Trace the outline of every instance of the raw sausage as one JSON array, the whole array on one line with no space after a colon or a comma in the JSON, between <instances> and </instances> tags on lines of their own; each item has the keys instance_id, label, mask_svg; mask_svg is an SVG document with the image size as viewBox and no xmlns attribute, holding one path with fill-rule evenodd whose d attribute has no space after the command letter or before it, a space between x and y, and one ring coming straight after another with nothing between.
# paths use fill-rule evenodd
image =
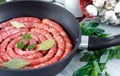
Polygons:
<instances>
[{"instance_id":1,"label":"raw sausage","mask_svg":"<svg viewBox=\"0 0 120 76\"><path fill-rule=\"evenodd\" d=\"M20 58L25 60L29 62L29 65L26 66L22 69L31 69L43 67L54 63L57 62L65 57L71 52L73 47L72 44L72 43L69 37L60 24L56 23L56 22L46 18L47 19L40 20L39 18L33 17L17 17L19 18L14 18L5 22L1 23L0 24L0 67L2 67L1 64L15 58ZM55 42L55 43L50 49L46 50L39 50L39 45L44 41L49 39L53 39ZM29 49L21 49L17 47L17 42L19 42L23 41L25 46L23 47L26 48L27 45L31 44L35 44L35 46L34 48L29 50ZM16 28L11 25L13 24L10 24L10 21L16 21L25 25L25 27L20 28ZM30 40L26 40L21 37L25 34L30 34L31 38Z\"/></svg>"}]
</instances>

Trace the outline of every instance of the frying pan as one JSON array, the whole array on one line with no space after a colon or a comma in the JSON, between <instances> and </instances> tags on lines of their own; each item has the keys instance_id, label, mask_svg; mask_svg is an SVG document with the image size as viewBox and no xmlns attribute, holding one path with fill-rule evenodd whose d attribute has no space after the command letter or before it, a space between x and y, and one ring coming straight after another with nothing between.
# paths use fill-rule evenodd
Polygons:
<instances>
[{"instance_id":1,"label":"frying pan","mask_svg":"<svg viewBox=\"0 0 120 76\"><path fill-rule=\"evenodd\" d=\"M6 69L0 68L0 76L54 76L61 71L62 71L72 58L75 54L77 49L84 47L89 49L90 50L101 49L113 46L118 45L120 44L120 35L118 35L111 37L103 39L97 38L95 37L81 36L81 29L79 25L79 23L73 15L65 9L59 6L52 3L50 3L39 1L18 1L14 2L10 2L5 4L0 5L0 22L3 22L10 19L17 17L26 16L30 16L37 17L41 19L45 18L49 18L55 21L61 25L68 34L71 39L72 42L74 47L72 52L67 56L61 60L60 61L48 66L42 68L27 70L16 70ZM83 42L83 39L85 39L85 42Z\"/></svg>"}]
</instances>

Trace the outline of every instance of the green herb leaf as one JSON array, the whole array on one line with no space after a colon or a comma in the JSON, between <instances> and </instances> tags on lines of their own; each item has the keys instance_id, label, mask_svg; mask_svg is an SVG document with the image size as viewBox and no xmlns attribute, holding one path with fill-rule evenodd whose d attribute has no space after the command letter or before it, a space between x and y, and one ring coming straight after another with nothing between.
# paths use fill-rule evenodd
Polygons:
<instances>
[{"instance_id":1,"label":"green herb leaf","mask_svg":"<svg viewBox=\"0 0 120 76\"><path fill-rule=\"evenodd\" d=\"M120 52L120 46L116 46L115 49L115 50L119 50Z\"/></svg>"},{"instance_id":2,"label":"green herb leaf","mask_svg":"<svg viewBox=\"0 0 120 76\"><path fill-rule=\"evenodd\" d=\"M105 38L110 34L106 34L102 33L103 34L99 34L98 37Z\"/></svg>"},{"instance_id":3,"label":"green herb leaf","mask_svg":"<svg viewBox=\"0 0 120 76\"><path fill-rule=\"evenodd\" d=\"M117 51L114 49L108 49L106 50L110 51L108 58L109 60L114 58L116 55Z\"/></svg>"},{"instance_id":4,"label":"green herb leaf","mask_svg":"<svg viewBox=\"0 0 120 76\"><path fill-rule=\"evenodd\" d=\"M100 63L106 63L108 59L109 53L109 51L106 51L100 58Z\"/></svg>"},{"instance_id":5,"label":"green herb leaf","mask_svg":"<svg viewBox=\"0 0 120 76\"><path fill-rule=\"evenodd\" d=\"M119 60L120 58L120 53L117 53L116 56Z\"/></svg>"},{"instance_id":6,"label":"green herb leaf","mask_svg":"<svg viewBox=\"0 0 120 76\"><path fill-rule=\"evenodd\" d=\"M29 63L29 62L26 61L22 59L12 59L7 62L4 62L3 65L4 66L9 69L19 69L24 67L30 64Z\"/></svg>"},{"instance_id":7,"label":"green herb leaf","mask_svg":"<svg viewBox=\"0 0 120 76\"><path fill-rule=\"evenodd\" d=\"M17 42L17 48L22 49L24 48L24 42L22 40L21 42Z\"/></svg>"},{"instance_id":8,"label":"green herb leaf","mask_svg":"<svg viewBox=\"0 0 120 76\"><path fill-rule=\"evenodd\" d=\"M90 22L88 25L88 26L93 28L98 27L99 23L95 22Z\"/></svg>"},{"instance_id":9,"label":"green herb leaf","mask_svg":"<svg viewBox=\"0 0 120 76\"><path fill-rule=\"evenodd\" d=\"M55 43L55 41L53 39L49 39L44 41L40 44L39 49L40 50L47 50L51 48Z\"/></svg>"},{"instance_id":10,"label":"green herb leaf","mask_svg":"<svg viewBox=\"0 0 120 76\"><path fill-rule=\"evenodd\" d=\"M99 66L102 73L107 67L106 66L107 62L105 63L99 63Z\"/></svg>"},{"instance_id":11,"label":"green herb leaf","mask_svg":"<svg viewBox=\"0 0 120 76\"><path fill-rule=\"evenodd\" d=\"M90 73L92 69L91 65L92 67L92 65L93 64L89 63L86 65L74 72L72 76L88 76Z\"/></svg>"},{"instance_id":12,"label":"green herb leaf","mask_svg":"<svg viewBox=\"0 0 120 76\"><path fill-rule=\"evenodd\" d=\"M30 34L26 34L22 35L22 38L27 40L31 40L31 38L32 38Z\"/></svg>"},{"instance_id":13,"label":"green herb leaf","mask_svg":"<svg viewBox=\"0 0 120 76\"><path fill-rule=\"evenodd\" d=\"M98 62L94 61L93 60L93 65L92 76L99 76L97 75L101 72L100 69Z\"/></svg>"},{"instance_id":14,"label":"green herb leaf","mask_svg":"<svg viewBox=\"0 0 120 76\"><path fill-rule=\"evenodd\" d=\"M81 58L80 57L80 61L85 61L86 62L90 60L92 56L92 53L90 51L83 54L85 55Z\"/></svg>"},{"instance_id":15,"label":"green herb leaf","mask_svg":"<svg viewBox=\"0 0 120 76\"><path fill-rule=\"evenodd\" d=\"M31 44L27 46L27 49L30 50L34 49L36 45L37 44Z\"/></svg>"},{"instance_id":16,"label":"green herb leaf","mask_svg":"<svg viewBox=\"0 0 120 76\"><path fill-rule=\"evenodd\" d=\"M110 75L106 72L105 71L105 76L112 76Z\"/></svg>"},{"instance_id":17,"label":"green herb leaf","mask_svg":"<svg viewBox=\"0 0 120 76\"><path fill-rule=\"evenodd\" d=\"M98 28L97 27L95 32L98 32L96 33L101 34L105 32L105 30Z\"/></svg>"},{"instance_id":18,"label":"green herb leaf","mask_svg":"<svg viewBox=\"0 0 120 76\"><path fill-rule=\"evenodd\" d=\"M96 36L99 37L104 38L108 36L108 34L103 33L106 31L100 28L98 28L99 23L94 22L90 22L87 26L83 21L81 24L80 22L80 25L82 29L82 35Z\"/></svg>"},{"instance_id":19,"label":"green herb leaf","mask_svg":"<svg viewBox=\"0 0 120 76\"><path fill-rule=\"evenodd\" d=\"M9 22L13 25L11 26L18 28L24 27L26 26L22 23L15 21L11 21Z\"/></svg>"}]
</instances>

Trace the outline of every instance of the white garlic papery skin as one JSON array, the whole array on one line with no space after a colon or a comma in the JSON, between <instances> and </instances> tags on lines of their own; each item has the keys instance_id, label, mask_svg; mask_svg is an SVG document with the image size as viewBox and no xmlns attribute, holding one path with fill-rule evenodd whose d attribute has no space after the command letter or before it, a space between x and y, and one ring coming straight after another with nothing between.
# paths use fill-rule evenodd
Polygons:
<instances>
[{"instance_id":1,"label":"white garlic papery skin","mask_svg":"<svg viewBox=\"0 0 120 76\"><path fill-rule=\"evenodd\" d=\"M114 10L116 13L120 13L120 2L118 2L115 7Z\"/></svg>"},{"instance_id":2,"label":"white garlic papery skin","mask_svg":"<svg viewBox=\"0 0 120 76\"><path fill-rule=\"evenodd\" d=\"M99 13L98 14L100 17L105 15L105 12L108 10L103 8L98 8Z\"/></svg>"},{"instance_id":3,"label":"white garlic papery skin","mask_svg":"<svg viewBox=\"0 0 120 76\"><path fill-rule=\"evenodd\" d=\"M103 15L100 19L101 22L104 23L107 21L104 17Z\"/></svg>"},{"instance_id":4,"label":"white garlic papery skin","mask_svg":"<svg viewBox=\"0 0 120 76\"><path fill-rule=\"evenodd\" d=\"M120 19L117 19L115 23L115 24L112 25L119 25L120 23Z\"/></svg>"},{"instance_id":5,"label":"white garlic papery skin","mask_svg":"<svg viewBox=\"0 0 120 76\"><path fill-rule=\"evenodd\" d=\"M105 18L104 16L105 20L110 21L111 24L114 24L118 18L117 17L115 14L116 13L112 10L109 11L108 10L105 14Z\"/></svg>"},{"instance_id":6,"label":"white garlic papery skin","mask_svg":"<svg viewBox=\"0 0 120 76\"><path fill-rule=\"evenodd\" d=\"M98 12L97 8L93 5L88 5L86 8L87 13L88 12L90 16L97 16Z\"/></svg>"},{"instance_id":7,"label":"white garlic papery skin","mask_svg":"<svg viewBox=\"0 0 120 76\"><path fill-rule=\"evenodd\" d=\"M97 7L103 7L105 3L105 0L93 0L93 5Z\"/></svg>"}]
</instances>

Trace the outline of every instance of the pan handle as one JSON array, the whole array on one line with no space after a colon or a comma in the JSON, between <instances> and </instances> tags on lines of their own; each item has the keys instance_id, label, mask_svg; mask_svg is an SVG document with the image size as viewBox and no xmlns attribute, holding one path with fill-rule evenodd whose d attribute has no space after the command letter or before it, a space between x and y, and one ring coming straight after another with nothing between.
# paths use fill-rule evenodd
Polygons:
<instances>
[{"instance_id":1,"label":"pan handle","mask_svg":"<svg viewBox=\"0 0 120 76\"><path fill-rule=\"evenodd\" d=\"M120 45L120 35L114 35L116 36L112 36L107 38L101 38L90 36L83 36L82 39L81 43L79 47L79 48L83 48L83 43L84 45L84 49L85 47L89 50L97 50L106 48L118 45ZM86 38L86 42L85 40ZM83 40L84 40L84 41L83 42Z\"/></svg>"}]
</instances>

